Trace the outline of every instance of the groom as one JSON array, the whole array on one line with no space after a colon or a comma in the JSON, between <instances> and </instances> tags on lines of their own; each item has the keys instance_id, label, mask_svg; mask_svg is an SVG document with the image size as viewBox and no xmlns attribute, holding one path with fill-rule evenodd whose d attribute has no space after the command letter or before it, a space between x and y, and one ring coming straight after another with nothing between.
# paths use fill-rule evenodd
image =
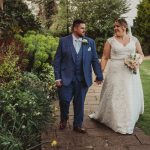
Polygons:
<instances>
[{"instance_id":1,"label":"groom","mask_svg":"<svg viewBox=\"0 0 150 150\"><path fill-rule=\"evenodd\" d=\"M81 133L86 133L86 131L82 126L83 119L84 113L84 105L85 97L89 87L91 86L92 82L92 66L96 76L96 80L97 84L101 83L103 79L103 77L100 65L96 51L95 41L85 36L85 22L79 19L75 20L74 21L72 27L72 34L67 36L60 39L59 44L57 51L55 55L54 64L54 70L56 82L56 86L58 87L59 102L60 108L60 129L64 129L66 127L68 118L69 110L70 103L73 97L74 114L74 118L73 127L74 131Z\"/></svg>"}]
</instances>

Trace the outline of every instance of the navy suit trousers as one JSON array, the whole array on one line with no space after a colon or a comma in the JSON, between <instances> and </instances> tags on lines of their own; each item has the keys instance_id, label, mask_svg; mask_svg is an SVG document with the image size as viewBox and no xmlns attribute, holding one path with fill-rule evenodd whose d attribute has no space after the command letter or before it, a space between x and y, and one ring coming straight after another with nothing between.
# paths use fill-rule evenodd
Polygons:
<instances>
[{"instance_id":1,"label":"navy suit trousers","mask_svg":"<svg viewBox=\"0 0 150 150\"><path fill-rule=\"evenodd\" d=\"M74 113L74 119L73 126L76 127L81 127L82 125L84 114L84 103L86 94L88 90L88 89L87 85L83 82L76 79L70 83L71 84L67 86L63 86L60 88L58 88L59 101L60 107L60 113L61 121L62 121L66 120L68 115L69 115L69 108L71 100L73 99Z\"/></svg>"}]
</instances>

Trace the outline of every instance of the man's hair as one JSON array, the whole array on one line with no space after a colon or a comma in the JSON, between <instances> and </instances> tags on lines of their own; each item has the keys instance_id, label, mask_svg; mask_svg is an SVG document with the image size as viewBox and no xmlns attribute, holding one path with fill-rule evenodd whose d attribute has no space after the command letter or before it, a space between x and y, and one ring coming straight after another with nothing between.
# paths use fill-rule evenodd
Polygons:
<instances>
[{"instance_id":1,"label":"man's hair","mask_svg":"<svg viewBox=\"0 0 150 150\"><path fill-rule=\"evenodd\" d=\"M81 24L85 24L86 23L82 20L80 19L76 19L73 21L72 28L72 32L74 28L75 27Z\"/></svg>"}]
</instances>

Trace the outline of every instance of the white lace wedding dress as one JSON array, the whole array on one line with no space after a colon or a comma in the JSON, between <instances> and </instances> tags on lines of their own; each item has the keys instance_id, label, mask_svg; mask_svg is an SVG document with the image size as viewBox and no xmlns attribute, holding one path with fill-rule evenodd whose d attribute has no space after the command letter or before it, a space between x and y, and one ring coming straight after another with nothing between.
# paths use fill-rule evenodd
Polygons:
<instances>
[{"instance_id":1,"label":"white lace wedding dress","mask_svg":"<svg viewBox=\"0 0 150 150\"><path fill-rule=\"evenodd\" d=\"M123 45L113 37L109 38L108 41L110 43L111 47L111 59L108 65L108 70L106 74L102 88L100 99L100 103L96 112L89 115L90 118L95 119L111 128L116 132L118 132L122 134L132 134L136 123L138 119L140 114L144 113L144 104L143 91L139 72L139 70L137 74L133 74L124 64L124 59L128 57L131 53L135 53L136 49L135 45L138 41L136 37L131 36L130 41L126 46Z\"/></svg>"}]
</instances>

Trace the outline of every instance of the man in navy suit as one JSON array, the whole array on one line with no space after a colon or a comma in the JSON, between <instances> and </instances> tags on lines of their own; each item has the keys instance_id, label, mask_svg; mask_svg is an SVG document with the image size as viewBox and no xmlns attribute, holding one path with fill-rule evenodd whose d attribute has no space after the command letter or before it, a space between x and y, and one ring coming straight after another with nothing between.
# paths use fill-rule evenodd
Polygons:
<instances>
[{"instance_id":1,"label":"man in navy suit","mask_svg":"<svg viewBox=\"0 0 150 150\"><path fill-rule=\"evenodd\" d=\"M55 55L54 64L54 70L56 82L56 86L58 87L58 91L60 108L60 129L62 129L66 128L67 120L68 120L69 108L71 100L73 99L74 113L74 118L73 127L74 131L81 133L86 133L86 129L82 127L82 125L84 114L84 105L85 97L89 87L92 85L92 68L93 68L96 78L95 83L96 81L98 85L99 84L101 83L103 79L101 68L96 51L96 46L94 40L85 36L85 22L79 19L78 19L73 22L72 29L72 34L67 36L60 39L59 44L57 51Z\"/></svg>"}]
</instances>

